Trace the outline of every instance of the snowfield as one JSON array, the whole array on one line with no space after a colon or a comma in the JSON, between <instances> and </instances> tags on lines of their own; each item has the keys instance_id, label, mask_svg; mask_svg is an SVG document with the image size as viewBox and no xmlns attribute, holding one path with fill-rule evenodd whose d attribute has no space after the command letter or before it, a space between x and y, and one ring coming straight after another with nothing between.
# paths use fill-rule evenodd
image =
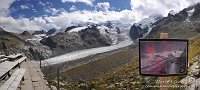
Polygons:
<instances>
[{"instance_id":1,"label":"snowfield","mask_svg":"<svg viewBox=\"0 0 200 90\"><path fill-rule=\"evenodd\" d=\"M82 27L78 27L71 30L68 32L78 32L87 28L86 26Z\"/></svg>"},{"instance_id":2,"label":"snowfield","mask_svg":"<svg viewBox=\"0 0 200 90\"><path fill-rule=\"evenodd\" d=\"M187 10L188 16L189 17L191 17L193 14L195 10L194 8L192 9L188 11Z\"/></svg>"},{"instance_id":3,"label":"snowfield","mask_svg":"<svg viewBox=\"0 0 200 90\"><path fill-rule=\"evenodd\" d=\"M133 44L133 40L132 42L131 40L127 35L126 40L120 42L116 45L109 46L96 48L81 50L76 51L68 53L67 53L63 55L58 56L43 60L42 61L42 66L54 65L55 64L62 63L68 61L75 60L86 57L97 54L102 53L103 53L114 50L124 47L126 47L132 44Z\"/></svg>"}]
</instances>

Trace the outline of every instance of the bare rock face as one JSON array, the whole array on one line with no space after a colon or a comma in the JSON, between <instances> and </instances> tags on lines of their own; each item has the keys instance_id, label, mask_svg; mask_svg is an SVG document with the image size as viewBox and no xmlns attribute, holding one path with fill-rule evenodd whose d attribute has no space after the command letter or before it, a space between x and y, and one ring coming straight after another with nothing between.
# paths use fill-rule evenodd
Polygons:
<instances>
[{"instance_id":1,"label":"bare rock face","mask_svg":"<svg viewBox=\"0 0 200 90\"><path fill-rule=\"evenodd\" d=\"M34 46L36 47L29 47L29 51L32 56L33 59L37 60L41 60L51 57L52 53L52 52L49 48L45 47L38 47Z\"/></svg>"},{"instance_id":2,"label":"bare rock face","mask_svg":"<svg viewBox=\"0 0 200 90\"><path fill-rule=\"evenodd\" d=\"M32 35L27 31L23 31L25 32L21 33L21 35L30 36Z\"/></svg>"},{"instance_id":3,"label":"bare rock face","mask_svg":"<svg viewBox=\"0 0 200 90\"><path fill-rule=\"evenodd\" d=\"M35 35L46 34L46 31L44 30L39 30L41 31L36 31L32 34Z\"/></svg>"},{"instance_id":4,"label":"bare rock face","mask_svg":"<svg viewBox=\"0 0 200 90\"><path fill-rule=\"evenodd\" d=\"M19 35L20 37L24 39L24 40L33 38L34 36L27 31L25 31L20 34Z\"/></svg>"},{"instance_id":5,"label":"bare rock face","mask_svg":"<svg viewBox=\"0 0 200 90\"><path fill-rule=\"evenodd\" d=\"M73 51L78 50L92 48L104 46L108 46L112 44L112 40L111 42L110 38L106 37L100 33L96 26L92 26L78 32L63 32L57 33L57 34L53 36L49 36L48 38L45 38L39 42L43 43L41 44L48 46L53 52L53 56L56 55L58 55Z\"/></svg>"},{"instance_id":6,"label":"bare rock face","mask_svg":"<svg viewBox=\"0 0 200 90\"><path fill-rule=\"evenodd\" d=\"M195 9L195 10L192 16L191 17L192 20L198 20L196 19L200 20L200 3L197 4L192 7Z\"/></svg>"},{"instance_id":7,"label":"bare rock face","mask_svg":"<svg viewBox=\"0 0 200 90\"><path fill-rule=\"evenodd\" d=\"M180 55L181 56L177 58L177 63L176 61L177 65L176 63L177 67L176 69L178 70L175 70L179 73L187 72L184 70L187 70L186 66L187 68L187 63L184 61L187 59L186 54L186 50L184 50L184 52Z\"/></svg>"},{"instance_id":8,"label":"bare rock face","mask_svg":"<svg viewBox=\"0 0 200 90\"><path fill-rule=\"evenodd\" d=\"M12 33L6 31L1 28L0 29L0 52L2 52L4 54L8 53L7 54L9 55L19 53L23 53L29 58L37 60L42 59L49 58L52 54L51 50L47 47L43 46L39 43L36 45L32 44L33 42L32 42L28 40L25 39L29 39L35 37L28 32L29 31L24 31L24 32L20 34ZM5 43L6 50L4 52L4 49L2 45L1 44L2 42ZM34 42L34 44L35 43L37 42Z\"/></svg>"},{"instance_id":9,"label":"bare rock face","mask_svg":"<svg viewBox=\"0 0 200 90\"><path fill-rule=\"evenodd\" d=\"M25 44L27 44L25 41L16 34L12 33L6 31L1 28L0 29L0 52L4 52L4 54L7 52L7 54L12 54L20 52L23 48ZM4 50L4 46L3 48L2 43L6 44L4 45L6 48L6 52Z\"/></svg>"},{"instance_id":10,"label":"bare rock face","mask_svg":"<svg viewBox=\"0 0 200 90\"><path fill-rule=\"evenodd\" d=\"M3 32L4 31L0 26L0 32Z\"/></svg>"},{"instance_id":11,"label":"bare rock face","mask_svg":"<svg viewBox=\"0 0 200 90\"><path fill-rule=\"evenodd\" d=\"M136 38L141 38L142 37L144 33L148 32L148 28L142 29L141 27L134 24L131 28L130 31L130 37L134 40L138 39Z\"/></svg>"},{"instance_id":12,"label":"bare rock face","mask_svg":"<svg viewBox=\"0 0 200 90\"><path fill-rule=\"evenodd\" d=\"M66 32L71 31L69 30L79 27L77 26L69 26L71 27L67 27L65 31Z\"/></svg>"},{"instance_id":13,"label":"bare rock face","mask_svg":"<svg viewBox=\"0 0 200 90\"><path fill-rule=\"evenodd\" d=\"M55 28L48 30L45 34L48 36L53 34L57 31L56 30Z\"/></svg>"}]
</instances>

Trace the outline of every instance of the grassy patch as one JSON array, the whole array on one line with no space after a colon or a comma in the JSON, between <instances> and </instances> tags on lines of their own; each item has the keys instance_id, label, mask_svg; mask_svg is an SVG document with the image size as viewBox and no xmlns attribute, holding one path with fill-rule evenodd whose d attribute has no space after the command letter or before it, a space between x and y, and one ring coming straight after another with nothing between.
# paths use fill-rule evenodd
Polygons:
<instances>
[{"instance_id":1,"label":"grassy patch","mask_svg":"<svg viewBox=\"0 0 200 90\"><path fill-rule=\"evenodd\" d=\"M190 65L191 64L195 62L192 60L195 56L200 55L200 37L197 37L189 39L189 57L188 57Z\"/></svg>"},{"instance_id":2,"label":"grassy patch","mask_svg":"<svg viewBox=\"0 0 200 90\"><path fill-rule=\"evenodd\" d=\"M125 50L119 51L107 56L94 61L88 63L74 68L62 73L61 74L61 80L67 85L63 86L70 89L71 87L76 88L81 86L78 86L80 82L85 82L85 81L93 79L102 75L104 75L109 72L112 72L114 68L120 67L132 61L134 57L137 57L138 55L138 51L139 50L135 49L126 48ZM55 85L54 80L55 82L55 76L53 75L47 77L49 82L53 83L51 84L54 85ZM93 86L92 82L91 85L92 86Z\"/></svg>"},{"instance_id":3,"label":"grassy patch","mask_svg":"<svg viewBox=\"0 0 200 90\"><path fill-rule=\"evenodd\" d=\"M161 84L157 82L156 81L160 78L155 76L156 77L150 76L152 77L147 76L143 76L139 75L139 62L138 57L133 58L129 56L133 55L137 56L138 49L131 49L129 50L124 50L96 61L77 67L66 72L62 74L62 77L65 83L64 88L71 89L77 89L77 90L81 89L94 88L97 90L119 90L123 89L138 90L146 89L147 90L159 90L159 88L148 88L144 87L147 85L158 86ZM191 65L194 61L191 59L197 55L200 55L200 37L196 37L196 38L189 39L189 62ZM170 86L174 85L175 86L180 86L180 85L179 81L186 76L184 75L180 76L176 76L170 77L169 76L168 81L174 81L168 84ZM114 66L121 61L125 60L127 59L131 59L129 63L121 65L122 66ZM65 82L70 79L70 78L74 80L74 79L79 78L74 82L71 83ZM179 90L182 88L172 88L172 87L168 89L171 90ZM88 78L83 78L88 76L85 75L89 75ZM95 76L95 79L90 77ZM104 72L100 74L98 72ZM112 67L112 69L107 67ZM79 80L82 78L84 80Z\"/></svg>"},{"instance_id":4,"label":"grassy patch","mask_svg":"<svg viewBox=\"0 0 200 90\"><path fill-rule=\"evenodd\" d=\"M156 85L155 79L156 80L159 78L157 77L151 77L143 76L139 75L139 60L135 59L129 63L117 68L116 68L108 73L105 74L96 78L87 80L72 82L74 83L67 83L65 86L65 88L69 89L76 88L83 89L85 90L87 88L95 88L97 90L113 90L124 89L139 90L143 89L154 90L158 90L158 88L146 88L145 85ZM82 83L86 84L85 87L80 85L84 84ZM157 84L159 85L158 82Z\"/></svg>"},{"instance_id":5,"label":"grassy patch","mask_svg":"<svg viewBox=\"0 0 200 90\"><path fill-rule=\"evenodd\" d=\"M131 61L134 56L135 55L137 54L135 50L131 49L126 49L128 50L118 52L108 56L95 61L89 63L78 67L76 67L67 71L63 73L62 74L63 79L67 80L68 81L73 80L77 81L78 80L85 80L89 79L94 78L101 75L106 73L110 71L114 68L116 68L127 63Z\"/></svg>"}]
</instances>

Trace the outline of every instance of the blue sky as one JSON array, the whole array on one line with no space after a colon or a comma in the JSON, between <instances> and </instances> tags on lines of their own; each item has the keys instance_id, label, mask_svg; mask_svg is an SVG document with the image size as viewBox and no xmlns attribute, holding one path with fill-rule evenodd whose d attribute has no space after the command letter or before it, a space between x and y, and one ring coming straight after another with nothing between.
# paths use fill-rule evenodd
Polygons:
<instances>
[{"instance_id":1,"label":"blue sky","mask_svg":"<svg viewBox=\"0 0 200 90\"><path fill-rule=\"evenodd\" d=\"M53 8L67 11L68 12L74 12L69 9L74 6L75 6L77 10L88 10L92 11L96 10L98 11L103 9L95 7L98 3L102 3L107 2L110 4L110 8L107 10L117 11L121 11L125 9L131 10L130 0L96 0L93 2L93 6L86 4L82 2L76 2L78 3L71 2L67 2L63 3L62 1L58 0L18 0L11 4L10 8L11 10L10 16L14 17L15 18L19 18L23 17L30 18L38 17L44 15L50 16L54 14L47 12L47 9Z\"/></svg>"},{"instance_id":2,"label":"blue sky","mask_svg":"<svg viewBox=\"0 0 200 90\"><path fill-rule=\"evenodd\" d=\"M160 14L166 17L170 11L173 10L177 12L183 9L200 1L200 0L180 0L182 1L176 0L0 0L0 27L8 31L15 32L31 31L42 30L48 30L53 28L60 29L65 29L70 26L88 22L95 23L100 23L108 21L116 21L125 24L129 24L130 26L134 23L136 23L143 19L148 17L154 14Z\"/></svg>"}]
</instances>

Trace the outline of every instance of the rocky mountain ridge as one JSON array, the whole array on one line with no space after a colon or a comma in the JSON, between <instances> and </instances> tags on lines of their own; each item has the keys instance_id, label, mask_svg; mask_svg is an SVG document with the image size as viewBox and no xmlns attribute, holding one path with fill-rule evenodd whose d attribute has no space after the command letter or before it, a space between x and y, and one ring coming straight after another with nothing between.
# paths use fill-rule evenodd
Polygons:
<instances>
[{"instance_id":1,"label":"rocky mountain ridge","mask_svg":"<svg viewBox=\"0 0 200 90\"><path fill-rule=\"evenodd\" d=\"M199 36L200 34L200 26L199 28L200 22L199 23L200 19L200 5L199 3L197 4L184 9L181 11L173 15L174 14L169 14L168 16L161 19L156 22L156 25L151 31L147 37L148 38L159 38L159 34L162 32L168 33L170 38L190 38L195 36Z\"/></svg>"},{"instance_id":2,"label":"rocky mountain ridge","mask_svg":"<svg viewBox=\"0 0 200 90\"><path fill-rule=\"evenodd\" d=\"M91 26L93 27L88 27L80 31L76 32L60 32L53 36L50 36L47 38L42 39L40 42L44 45L48 46L53 52L53 53L55 56L58 55L73 51L85 49L98 47L107 46L111 45L112 43L112 42L109 37L107 37L101 34L99 30L98 30L96 26Z\"/></svg>"},{"instance_id":3,"label":"rocky mountain ridge","mask_svg":"<svg viewBox=\"0 0 200 90\"><path fill-rule=\"evenodd\" d=\"M199 28L200 20L200 4L198 3L194 5L184 9L179 12L171 11L169 13L167 17L162 17L158 15L153 15L153 18L151 15L150 17L143 20L138 23L133 24L131 28L129 33L131 38L134 40L135 40L138 38L159 38L159 34L162 32L168 33L170 38L187 38L200 35L200 26Z\"/></svg>"},{"instance_id":4,"label":"rocky mountain ridge","mask_svg":"<svg viewBox=\"0 0 200 90\"><path fill-rule=\"evenodd\" d=\"M48 36L55 35L57 31L60 31L58 30L57 30L54 28L48 30L47 31L45 30L34 31L32 35L44 35Z\"/></svg>"}]
</instances>

